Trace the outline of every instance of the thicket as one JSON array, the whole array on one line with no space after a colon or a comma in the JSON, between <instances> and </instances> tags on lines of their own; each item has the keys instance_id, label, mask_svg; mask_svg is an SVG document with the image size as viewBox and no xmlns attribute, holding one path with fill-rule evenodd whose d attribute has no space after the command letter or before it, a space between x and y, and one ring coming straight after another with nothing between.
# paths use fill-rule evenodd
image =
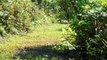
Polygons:
<instances>
[{"instance_id":1,"label":"thicket","mask_svg":"<svg viewBox=\"0 0 107 60\"><path fill-rule=\"evenodd\" d=\"M43 9L40 10L38 6L37 4L36 6L37 1L34 2L30 0L0 0L0 35L2 36L6 36L8 34L21 34L30 32L34 26L40 24L38 25L43 24L47 24L52 22L53 24L55 21L54 15L53 17L52 14L48 14L50 15L49 17Z\"/></svg>"},{"instance_id":2,"label":"thicket","mask_svg":"<svg viewBox=\"0 0 107 60\"><path fill-rule=\"evenodd\" d=\"M106 43L107 37L107 10L106 12L107 8L107 1L105 0L99 1L101 0L84 0L86 1L82 0L61 0L58 2L60 7L59 9L60 15L59 14L60 19L68 19L70 26L68 28L64 29L62 29L64 33L64 38L65 36L64 42L60 44L57 46L55 46L56 50L57 50L62 53L63 51L63 53L67 53L69 57L74 58L77 60L105 60L107 59L106 54L107 56L107 46L106 48L107 41ZM76 47L76 51L75 49Z\"/></svg>"},{"instance_id":3,"label":"thicket","mask_svg":"<svg viewBox=\"0 0 107 60\"><path fill-rule=\"evenodd\" d=\"M70 4L72 8L73 8L75 9L71 11L74 11L73 14L70 14L72 18L68 18L70 19L70 28L76 33L75 37L76 36L75 42L73 43L69 41L71 41L74 39L71 39L73 35L71 33L70 36L67 36L66 40L70 42L68 43L74 44L76 46L76 50L72 50L75 52L78 52L73 54L74 53L69 54L72 55L70 56L77 59L78 60L95 60L93 59L98 60L103 60L107 59L106 54L107 56L107 47L105 47L103 43L107 40L107 19L106 21L107 17L107 13L106 8L107 10L107 4L106 4L107 2L103 1L84 1L80 0L82 1L76 0L79 2L74 3L74 1ZM73 3L75 6L72 5ZM73 56L74 55L76 56Z\"/></svg>"}]
</instances>

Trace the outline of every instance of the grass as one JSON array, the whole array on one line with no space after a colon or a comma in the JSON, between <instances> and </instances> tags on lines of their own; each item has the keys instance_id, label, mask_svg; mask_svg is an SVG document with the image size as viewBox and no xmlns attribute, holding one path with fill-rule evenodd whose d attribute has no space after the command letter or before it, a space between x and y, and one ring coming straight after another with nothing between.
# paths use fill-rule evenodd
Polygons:
<instances>
[{"instance_id":1,"label":"grass","mask_svg":"<svg viewBox=\"0 0 107 60\"><path fill-rule=\"evenodd\" d=\"M65 26L67 25L59 24L54 24L50 25L47 25L36 27L34 31L31 33L27 33L29 34L18 36L20 35L10 35L8 39L5 41L0 43L0 60L13 60L13 57L17 54L19 50L24 50L26 48L31 48L36 47L49 45L53 45L59 43L62 35L61 34L61 30L60 32L61 28L67 27ZM17 60L22 60L18 57L14 58ZM32 58L31 60L33 60Z\"/></svg>"}]
</instances>

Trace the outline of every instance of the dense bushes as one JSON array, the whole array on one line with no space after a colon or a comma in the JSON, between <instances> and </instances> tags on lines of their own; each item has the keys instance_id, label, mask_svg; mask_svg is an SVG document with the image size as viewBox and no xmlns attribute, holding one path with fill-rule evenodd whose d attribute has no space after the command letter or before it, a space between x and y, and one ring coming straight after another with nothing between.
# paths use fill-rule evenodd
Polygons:
<instances>
[{"instance_id":1,"label":"dense bushes","mask_svg":"<svg viewBox=\"0 0 107 60\"><path fill-rule=\"evenodd\" d=\"M107 8L107 4L106 4L107 2L103 1L96 1L96 0L94 1L90 0L92 1L86 0L87 1L81 0L82 1L78 0L77 1L75 4L77 6L73 6L74 2L69 3L65 3L69 1L69 2L72 0L66 0L64 3L64 0L61 0L61 5L60 5L63 11L61 11L60 12L61 15L61 12L63 12L64 16L69 19L70 23L69 21L70 27L73 31L69 31L69 27L66 31L65 29L65 33L69 33L67 34L65 34L65 40L69 42L68 43L72 44L74 47L75 45L76 50L72 50L70 55L69 56L78 60L95 60L93 59L98 60L105 60L107 59L106 55L107 55L106 49L107 50L106 46L104 46L104 44L106 45L107 41L106 43L107 37L107 11L106 12ZM69 48L68 46L67 50L66 50L66 48L62 48L63 51L65 49L64 53L66 51L70 49ZM58 46L64 46L62 45L64 44L60 45ZM70 16L65 15L67 14ZM74 33L71 32L75 31L74 32ZM70 53L69 51L68 54ZM71 3L71 7L70 5ZM76 36L75 34L76 32ZM74 8L76 9L73 9ZM67 13L68 12L70 13ZM76 39L73 39L74 38ZM73 43L72 42L73 40ZM60 48L61 50L61 47ZM76 53L77 52L79 53Z\"/></svg>"},{"instance_id":2,"label":"dense bushes","mask_svg":"<svg viewBox=\"0 0 107 60\"><path fill-rule=\"evenodd\" d=\"M19 34L26 33L30 31L31 31L32 27L35 25L46 23L48 23L55 22L55 18L52 16L50 16L46 15L46 14L43 10L39 10L36 5L32 2L30 1L32 0L21 0L23 1L19 0L6 0L5 2L5 0L1 2L0 7L0 35L4 36L9 33L12 34Z\"/></svg>"},{"instance_id":3,"label":"dense bushes","mask_svg":"<svg viewBox=\"0 0 107 60\"><path fill-rule=\"evenodd\" d=\"M33 14L32 10L33 4L29 1L11 1L13 0L6 2L1 4L0 7L1 5L0 11L1 15L0 13L0 22L1 30L0 28L1 31L5 31L6 33L17 34L20 32L24 31L27 32L31 29L28 28L31 26L32 12ZM1 32L1 34L4 34L4 32Z\"/></svg>"},{"instance_id":4,"label":"dense bushes","mask_svg":"<svg viewBox=\"0 0 107 60\"><path fill-rule=\"evenodd\" d=\"M107 19L106 21L107 17L107 13L106 8L107 10L107 6L106 2L100 1L101 0L97 1L96 0L94 1L90 0L92 1L86 0L87 1L81 0L76 0L78 1L70 0L59 0L61 1L57 0L56 1L50 0L44 1L46 0L44 0L43 4L45 9L53 12L59 14L57 15L62 21L62 19L64 20L68 19L69 20L70 28L64 30L65 35L66 39L65 39L64 43L62 43L55 47L61 52L61 53L66 51L69 50L70 46L75 46L76 50L73 49L74 52L78 52L79 53L75 53L73 54L72 52L70 56L74 55L73 57L80 60L88 60L86 59L93 60L99 60L97 59L102 60L100 59L104 60L106 59L107 51L106 53L107 48L105 47L103 43L107 43L105 42L107 39ZM66 42L68 43L65 43Z\"/></svg>"},{"instance_id":5,"label":"dense bushes","mask_svg":"<svg viewBox=\"0 0 107 60\"><path fill-rule=\"evenodd\" d=\"M85 6L82 6L80 13L81 14L77 14L77 18L72 20L71 19L70 27L77 33L76 44L78 46L77 50L79 53L78 58L93 60L93 59L98 60L105 60L106 58L107 53L106 51L107 49L102 42L107 39L107 33L106 35L107 31L107 25L106 27L107 21L107 19L106 21L107 17L107 13L106 8L107 7L104 3L106 2L99 3L101 2L96 2L97 1L93 2L89 2L88 4L85 4Z\"/></svg>"}]
</instances>

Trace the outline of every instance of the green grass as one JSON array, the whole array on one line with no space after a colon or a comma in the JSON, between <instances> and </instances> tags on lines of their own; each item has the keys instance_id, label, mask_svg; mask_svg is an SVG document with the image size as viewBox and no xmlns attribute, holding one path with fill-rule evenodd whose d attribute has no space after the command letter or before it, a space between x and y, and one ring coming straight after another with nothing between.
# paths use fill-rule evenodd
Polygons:
<instances>
[{"instance_id":1,"label":"green grass","mask_svg":"<svg viewBox=\"0 0 107 60\"><path fill-rule=\"evenodd\" d=\"M25 35L19 35L21 36L17 35L10 35L8 39L0 43L0 60L13 60L14 55L17 54L18 51L21 50L25 49L26 48L30 48L34 47L38 46L36 47L40 46L49 45L53 45L59 43L62 35L61 33L61 29L65 27L66 27L66 25L60 24L53 24L49 25L45 25L36 27L34 31L31 33L29 33ZM18 58L17 56L17 60L21 60Z\"/></svg>"}]
</instances>

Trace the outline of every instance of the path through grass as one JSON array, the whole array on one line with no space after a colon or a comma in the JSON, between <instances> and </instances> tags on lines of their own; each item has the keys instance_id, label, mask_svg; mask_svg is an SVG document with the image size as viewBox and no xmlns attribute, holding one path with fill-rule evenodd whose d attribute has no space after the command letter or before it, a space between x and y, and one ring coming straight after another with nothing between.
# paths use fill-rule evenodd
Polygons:
<instances>
[{"instance_id":1,"label":"path through grass","mask_svg":"<svg viewBox=\"0 0 107 60\"><path fill-rule=\"evenodd\" d=\"M9 40L0 43L0 60L25 60L23 59L28 60L43 60L52 59L54 60L61 59L61 57L59 57L49 48L58 43L59 43L62 35L61 34L61 29L65 27L66 27L66 25L60 24L52 24L54 25L50 25L40 26L36 28L35 29L33 32L26 35L20 36L16 35L12 35L7 39ZM48 57L49 56L51 57ZM59 58L56 58L57 57Z\"/></svg>"}]
</instances>

